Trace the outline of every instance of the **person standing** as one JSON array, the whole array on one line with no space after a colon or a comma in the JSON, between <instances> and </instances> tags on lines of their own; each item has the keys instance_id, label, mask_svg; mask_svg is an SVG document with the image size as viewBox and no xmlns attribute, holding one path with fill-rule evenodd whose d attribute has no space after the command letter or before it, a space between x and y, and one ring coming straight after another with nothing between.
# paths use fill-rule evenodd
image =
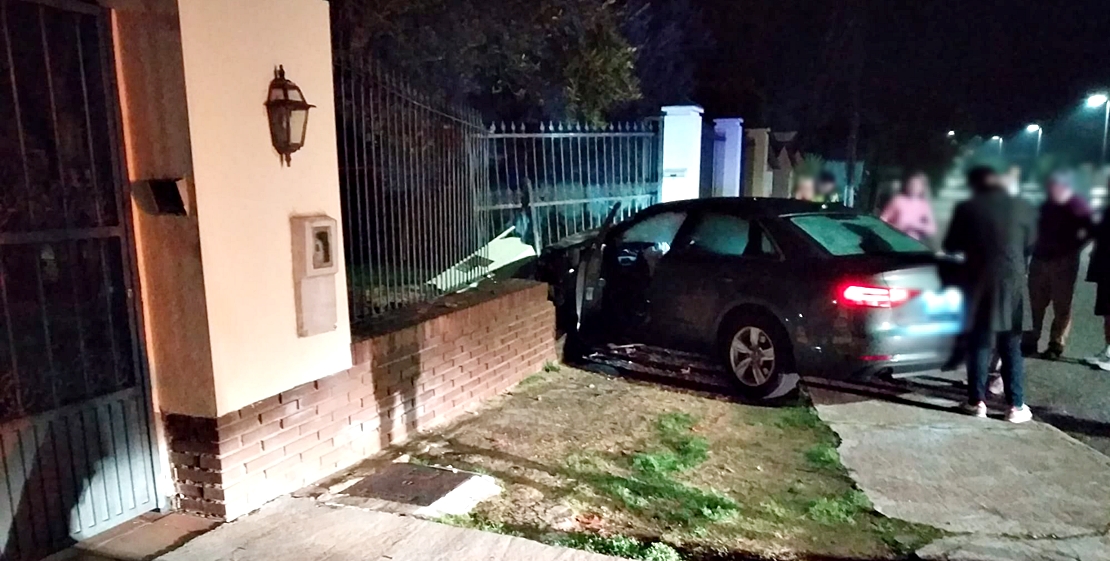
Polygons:
<instances>
[{"instance_id":1,"label":"person standing","mask_svg":"<svg viewBox=\"0 0 1110 561\"><path fill-rule=\"evenodd\" d=\"M1052 174L1046 185L1047 199L1040 209L1038 223L1038 236L1029 269L1028 285L1032 316L1032 329L1023 336L1022 353L1028 357L1036 354L1047 309L1051 303L1054 316L1050 329L1048 347L1040 356L1051 361L1062 357L1071 325L1071 309L1080 262L1080 254L1093 230L1091 209L1083 199L1074 193L1073 175L1060 172Z\"/></svg>"},{"instance_id":2,"label":"person standing","mask_svg":"<svg viewBox=\"0 0 1110 561\"><path fill-rule=\"evenodd\" d=\"M801 175L796 178L793 190L793 198L797 200L814 201L816 194L814 181L812 177L805 175Z\"/></svg>"},{"instance_id":3,"label":"person standing","mask_svg":"<svg viewBox=\"0 0 1110 561\"><path fill-rule=\"evenodd\" d=\"M1096 297L1094 309L1094 315L1102 317L1104 328L1104 340L1107 347L1100 353L1085 359L1086 363L1106 371L1110 371L1110 222L1105 215L1094 231L1094 248L1091 254L1086 279L1086 281L1096 283Z\"/></svg>"},{"instance_id":4,"label":"person standing","mask_svg":"<svg viewBox=\"0 0 1110 561\"><path fill-rule=\"evenodd\" d=\"M932 239L936 232L936 227L930 202L928 196L928 177L920 171L909 173L903 181L901 190L891 198L882 211L880 218L896 229L932 247Z\"/></svg>"},{"instance_id":5,"label":"person standing","mask_svg":"<svg viewBox=\"0 0 1110 561\"><path fill-rule=\"evenodd\" d=\"M979 166L968 172L968 182L973 192L972 198L956 206L943 249L951 253L961 253L965 255L964 289L967 306L967 351L968 401L963 408L965 412L980 417L988 416L985 400L988 365L992 350L997 347L1001 360L1005 394L1009 405L1006 417L1009 422L1022 423L1031 420L1032 414L1024 402L1024 366L1020 345L1023 327L1025 278L1027 271L1027 260L1033 248L1036 226L1033 210L1026 202L1007 193L1003 181L991 167Z\"/></svg>"},{"instance_id":6,"label":"person standing","mask_svg":"<svg viewBox=\"0 0 1110 561\"><path fill-rule=\"evenodd\" d=\"M841 201L839 192L835 175L831 172L825 171L819 174L816 185L816 196L812 199L816 202L829 203L838 203Z\"/></svg>"}]
</instances>

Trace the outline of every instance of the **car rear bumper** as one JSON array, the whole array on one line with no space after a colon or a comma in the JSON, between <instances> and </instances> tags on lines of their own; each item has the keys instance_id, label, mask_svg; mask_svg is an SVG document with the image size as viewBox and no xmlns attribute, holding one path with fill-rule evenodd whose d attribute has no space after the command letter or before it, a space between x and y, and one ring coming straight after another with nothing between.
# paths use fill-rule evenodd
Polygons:
<instances>
[{"instance_id":1,"label":"car rear bumper","mask_svg":"<svg viewBox=\"0 0 1110 561\"><path fill-rule=\"evenodd\" d=\"M958 338L958 326L948 326L940 333L912 336L906 333L881 335L877 334L854 338L839 345L834 345L814 361L807 370L832 379L864 379L883 374L903 375L936 371L950 362L956 349Z\"/></svg>"}]
</instances>

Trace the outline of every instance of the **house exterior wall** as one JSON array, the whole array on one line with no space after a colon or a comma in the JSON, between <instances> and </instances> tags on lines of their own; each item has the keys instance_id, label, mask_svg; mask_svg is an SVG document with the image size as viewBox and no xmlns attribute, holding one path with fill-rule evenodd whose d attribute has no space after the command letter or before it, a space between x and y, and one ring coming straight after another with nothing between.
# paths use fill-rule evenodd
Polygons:
<instances>
[{"instance_id":1,"label":"house exterior wall","mask_svg":"<svg viewBox=\"0 0 1110 561\"><path fill-rule=\"evenodd\" d=\"M238 410L253 402L351 367L350 336L343 265L335 276L338 314L337 327L333 332L298 338L295 307L290 216L323 214L339 220L341 213L334 113L329 4L323 0L178 0L193 176L200 237L200 247L217 416ZM318 106L310 113L305 147L293 155L291 167L284 167L272 146L264 103L276 66L284 65L288 77L301 87L308 101ZM334 254L343 255L339 244Z\"/></svg>"},{"instance_id":2,"label":"house exterior wall","mask_svg":"<svg viewBox=\"0 0 1110 561\"><path fill-rule=\"evenodd\" d=\"M158 411L195 415L215 415L216 408L198 218L195 211L196 192L193 184L188 115L176 0L113 0L105 3L112 11L112 27L127 173L135 202L132 206L136 259L139 274L146 356L152 384L154 408ZM190 210L187 216L155 214L149 194L141 189L142 181L165 178L187 178L185 198Z\"/></svg>"},{"instance_id":3,"label":"house exterior wall","mask_svg":"<svg viewBox=\"0 0 1110 561\"><path fill-rule=\"evenodd\" d=\"M223 519L233 519L278 496L322 478L418 431L453 420L486 399L501 393L554 358L554 308L547 299L546 285L517 280L451 297L447 313L404 328L356 342L351 347L354 364L350 369L270 395L266 398L216 418L170 415L166 424L177 494L175 506L187 512Z\"/></svg>"}]
</instances>

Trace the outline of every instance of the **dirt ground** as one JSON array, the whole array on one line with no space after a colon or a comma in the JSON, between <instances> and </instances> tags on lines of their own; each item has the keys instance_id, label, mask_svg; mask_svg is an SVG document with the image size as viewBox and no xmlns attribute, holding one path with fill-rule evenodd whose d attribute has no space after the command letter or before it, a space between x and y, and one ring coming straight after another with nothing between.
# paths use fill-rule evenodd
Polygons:
<instances>
[{"instance_id":1,"label":"dirt ground","mask_svg":"<svg viewBox=\"0 0 1110 561\"><path fill-rule=\"evenodd\" d=\"M469 518L451 522L558 543L635 538L645 544L663 542L684 559L734 558L738 556L771 559L897 559L938 535L935 530L885 518L873 511L863 494L856 490L837 458L835 437L805 402L772 408L740 404L726 398L565 368L537 375L481 411L435 433L424 435L402 448L414 463L455 467L492 475L501 480L506 492L479 505Z\"/></svg>"}]
</instances>

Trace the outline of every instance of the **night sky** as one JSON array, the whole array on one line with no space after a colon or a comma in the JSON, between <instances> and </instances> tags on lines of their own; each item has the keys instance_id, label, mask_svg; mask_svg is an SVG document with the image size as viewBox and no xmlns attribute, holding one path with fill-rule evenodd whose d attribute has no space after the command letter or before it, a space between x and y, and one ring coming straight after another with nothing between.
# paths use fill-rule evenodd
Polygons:
<instances>
[{"instance_id":1,"label":"night sky","mask_svg":"<svg viewBox=\"0 0 1110 561\"><path fill-rule=\"evenodd\" d=\"M808 103L808 92L820 72L832 72L834 81L823 94L833 112L844 110L848 88L843 79L847 72L837 66L845 57L835 57L832 64L820 64L823 39L830 24L838 28L846 5L853 5L866 14L866 67L862 87L867 120L876 124L898 118L935 123L935 129L964 128L975 134L1005 134L1019 130L1027 121L1055 119L1079 107L1088 91L1110 86L1110 5L1101 0L1072 0L1068 2L976 0L699 0L707 16L706 20L717 43L703 70L700 95L710 113L742 112L779 128L790 128ZM744 79L758 84L759 94L741 93Z\"/></svg>"}]
</instances>

